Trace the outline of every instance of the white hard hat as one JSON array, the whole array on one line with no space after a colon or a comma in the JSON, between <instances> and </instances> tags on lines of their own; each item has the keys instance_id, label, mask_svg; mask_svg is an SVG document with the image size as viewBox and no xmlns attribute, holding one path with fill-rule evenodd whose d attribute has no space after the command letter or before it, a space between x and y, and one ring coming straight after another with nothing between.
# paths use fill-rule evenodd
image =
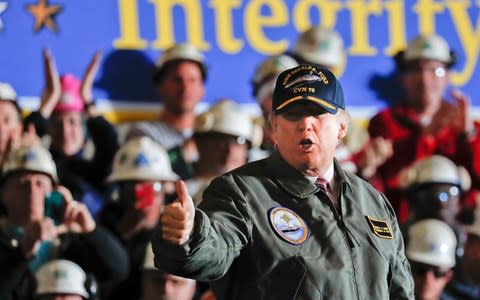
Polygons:
<instances>
[{"instance_id":1,"label":"white hard hat","mask_svg":"<svg viewBox=\"0 0 480 300\"><path fill-rule=\"evenodd\" d=\"M44 173L50 176L54 182L58 182L58 178L55 163L49 151L40 145L30 145L26 146L23 146L10 152L7 156L6 160L3 165L2 170L4 176L17 171L30 171Z\"/></svg>"},{"instance_id":2,"label":"white hard hat","mask_svg":"<svg viewBox=\"0 0 480 300\"><path fill-rule=\"evenodd\" d=\"M413 186L431 183L445 183L455 185L465 191L470 189L471 181L470 176L465 168L458 166L446 157L439 155L433 155L418 161L409 168L403 171L400 177L401 185L407 188Z\"/></svg>"},{"instance_id":3,"label":"white hard hat","mask_svg":"<svg viewBox=\"0 0 480 300\"><path fill-rule=\"evenodd\" d=\"M252 80L253 90L253 94L256 98L259 103L260 103L268 96L272 95L275 87L275 83L277 78L279 74L285 70L298 66L298 62L290 56L281 54L283 55L270 56L263 60L257 67L255 71L254 76Z\"/></svg>"},{"instance_id":4,"label":"white hard hat","mask_svg":"<svg viewBox=\"0 0 480 300\"><path fill-rule=\"evenodd\" d=\"M452 268L455 264L455 257L457 242L455 234L448 224L439 220L433 219L425 219L412 224L408 231L408 244L406 252L407 257L411 260L422 263L445 268Z\"/></svg>"},{"instance_id":5,"label":"white hard hat","mask_svg":"<svg viewBox=\"0 0 480 300\"><path fill-rule=\"evenodd\" d=\"M6 100L16 102L17 96L16 92L10 84L4 82L0 82L0 100Z\"/></svg>"},{"instance_id":6,"label":"white hard hat","mask_svg":"<svg viewBox=\"0 0 480 300\"><path fill-rule=\"evenodd\" d=\"M82 268L73 262L68 260L59 259L48 262L42 266L40 268L35 275L37 283L36 294L37 296L45 294L70 294L79 295L85 298L90 297L85 287L86 275Z\"/></svg>"},{"instance_id":7,"label":"white hard hat","mask_svg":"<svg viewBox=\"0 0 480 300\"><path fill-rule=\"evenodd\" d=\"M189 60L194 61L198 63L203 66L204 66L205 57L204 57L203 53L199 51L196 47L191 44L185 43L179 43L165 50L161 56L156 63L156 68L161 68L167 63L171 61L178 60Z\"/></svg>"},{"instance_id":8,"label":"white hard hat","mask_svg":"<svg viewBox=\"0 0 480 300\"><path fill-rule=\"evenodd\" d=\"M255 70L254 76L252 82L255 84L260 84L270 77L275 77L279 74L285 70L298 66L298 62L290 56L283 54L280 55L270 56L265 59L259 64Z\"/></svg>"},{"instance_id":9,"label":"white hard hat","mask_svg":"<svg viewBox=\"0 0 480 300\"><path fill-rule=\"evenodd\" d=\"M242 111L240 107L231 99L222 99L210 107L208 111L201 114L196 117L194 128L195 133L199 133L216 132L244 138L250 142L251 142L252 146L256 146L260 144L262 139L262 130L260 126L255 120L254 116Z\"/></svg>"},{"instance_id":10,"label":"white hard hat","mask_svg":"<svg viewBox=\"0 0 480 300\"><path fill-rule=\"evenodd\" d=\"M163 147L153 141L150 137L142 136L127 141L116 153L114 159L112 174L108 177L107 181L112 182L134 180L143 181L158 180L173 181L178 180L179 176L173 171L167 152Z\"/></svg>"},{"instance_id":11,"label":"white hard hat","mask_svg":"<svg viewBox=\"0 0 480 300\"><path fill-rule=\"evenodd\" d=\"M420 35L416 37L409 42L405 51L404 57L405 61L410 61L420 59L426 59L437 60L449 64L451 63L452 59L450 48L446 41L441 37L437 35L433 34L427 35Z\"/></svg>"},{"instance_id":12,"label":"white hard hat","mask_svg":"<svg viewBox=\"0 0 480 300\"><path fill-rule=\"evenodd\" d=\"M314 26L301 34L297 40L293 50L293 52L302 58L310 62L331 68L335 68L341 65L345 62L345 51L342 37L336 31L319 26Z\"/></svg>"}]
</instances>

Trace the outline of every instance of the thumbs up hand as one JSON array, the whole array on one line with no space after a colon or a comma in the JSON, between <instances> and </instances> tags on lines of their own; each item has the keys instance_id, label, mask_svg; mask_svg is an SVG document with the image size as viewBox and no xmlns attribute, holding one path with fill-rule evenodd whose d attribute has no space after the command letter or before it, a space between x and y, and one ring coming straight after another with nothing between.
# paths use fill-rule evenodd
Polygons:
<instances>
[{"instance_id":1,"label":"thumbs up hand","mask_svg":"<svg viewBox=\"0 0 480 300\"><path fill-rule=\"evenodd\" d=\"M183 244L188 240L193 229L195 210L192 198L188 193L187 187L183 181L179 180L176 184L176 190L178 197L175 201L166 206L160 221L163 237L163 239L177 245Z\"/></svg>"}]
</instances>

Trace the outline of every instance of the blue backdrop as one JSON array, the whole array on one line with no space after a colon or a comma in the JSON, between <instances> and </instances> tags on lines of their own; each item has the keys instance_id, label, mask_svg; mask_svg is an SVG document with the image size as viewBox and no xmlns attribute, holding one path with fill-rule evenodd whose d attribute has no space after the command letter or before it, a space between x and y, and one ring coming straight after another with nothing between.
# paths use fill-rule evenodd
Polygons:
<instances>
[{"instance_id":1,"label":"blue backdrop","mask_svg":"<svg viewBox=\"0 0 480 300\"><path fill-rule=\"evenodd\" d=\"M453 84L470 95L474 106L480 106L478 54L480 50L480 34L479 1L453 0L438 1L428 0L352 0L348 1L308 0L202 0L84 0L80 1L52 0L0 1L0 80L11 83L23 100L37 97L41 93L43 82L41 49L49 46L54 56L60 73L73 73L80 77L95 51L99 49L103 50L103 58L95 85L95 97L101 99L108 99L114 104L122 100L132 104L143 102L156 101L150 84L152 68L163 50L175 42L189 41L204 50L210 71L205 101L209 103L221 97L229 97L246 104L253 104L250 82L255 67L265 56L280 53L292 47L298 35L312 24L320 24L337 29L344 38L348 56L344 72L341 76L348 105L351 109L373 111L396 99L398 93L393 76L394 67L391 56L405 45L409 39L421 32L435 32L445 37L457 54L459 59L452 75Z\"/></svg>"}]
</instances>

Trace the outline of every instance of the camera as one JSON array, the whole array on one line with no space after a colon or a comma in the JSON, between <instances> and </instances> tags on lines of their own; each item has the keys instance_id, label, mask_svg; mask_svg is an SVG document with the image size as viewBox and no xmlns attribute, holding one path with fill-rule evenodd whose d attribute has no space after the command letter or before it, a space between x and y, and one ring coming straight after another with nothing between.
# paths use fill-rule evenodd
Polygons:
<instances>
[{"instance_id":1,"label":"camera","mask_svg":"<svg viewBox=\"0 0 480 300\"><path fill-rule=\"evenodd\" d=\"M54 221L55 225L58 225L62 223L64 214L63 209L63 204L64 200L63 196L60 192L56 191L52 191L45 196L45 203L44 214L45 216L50 218Z\"/></svg>"}]
</instances>

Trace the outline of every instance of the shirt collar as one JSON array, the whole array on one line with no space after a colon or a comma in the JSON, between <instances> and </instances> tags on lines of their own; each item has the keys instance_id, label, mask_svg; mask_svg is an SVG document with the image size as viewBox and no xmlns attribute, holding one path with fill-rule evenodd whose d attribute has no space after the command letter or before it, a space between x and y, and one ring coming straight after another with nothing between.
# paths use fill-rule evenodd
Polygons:
<instances>
[{"instance_id":1,"label":"shirt collar","mask_svg":"<svg viewBox=\"0 0 480 300\"><path fill-rule=\"evenodd\" d=\"M330 166L329 166L327 170L324 174L319 177L321 177L325 179L332 185L334 180L333 181L334 175L334 165L333 160ZM308 179L313 183L315 183L318 177L316 176L312 176L314 177L307 176Z\"/></svg>"}]
</instances>

